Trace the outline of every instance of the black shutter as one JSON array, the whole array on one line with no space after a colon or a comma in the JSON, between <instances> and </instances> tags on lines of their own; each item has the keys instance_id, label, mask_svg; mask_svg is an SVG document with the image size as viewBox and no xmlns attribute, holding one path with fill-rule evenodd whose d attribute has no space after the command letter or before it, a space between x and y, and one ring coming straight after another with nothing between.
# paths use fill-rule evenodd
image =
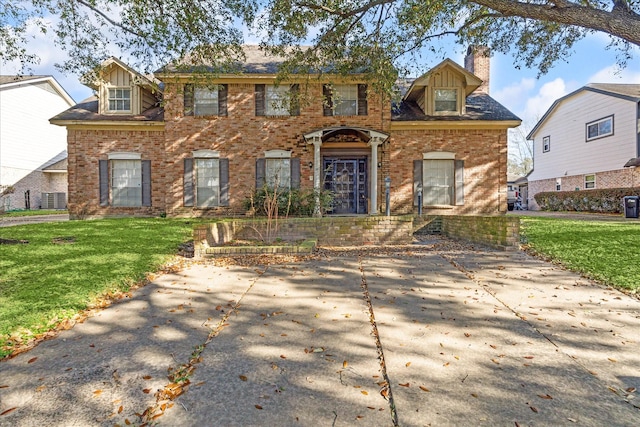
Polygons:
<instances>
[{"instance_id":1,"label":"black shutter","mask_svg":"<svg viewBox=\"0 0 640 427\"><path fill-rule=\"evenodd\" d=\"M186 207L194 207L194 158L184 158L184 171L183 194L183 205Z\"/></svg>"},{"instance_id":2,"label":"black shutter","mask_svg":"<svg viewBox=\"0 0 640 427\"><path fill-rule=\"evenodd\" d=\"M108 167L109 163L108 160L99 160L99 188L100 202L100 206L104 207L109 205L109 174Z\"/></svg>"},{"instance_id":3,"label":"black shutter","mask_svg":"<svg viewBox=\"0 0 640 427\"><path fill-rule=\"evenodd\" d=\"M357 115L361 116L369 114L368 113L367 89L367 84L358 84L358 90L357 111Z\"/></svg>"},{"instance_id":4,"label":"black shutter","mask_svg":"<svg viewBox=\"0 0 640 427\"><path fill-rule=\"evenodd\" d=\"M229 206L229 158L220 158L219 161L219 172L220 174L219 179L220 187L219 206Z\"/></svg>"},{"instance_id":5,"label":"black shutter","mask_svg":"<svg viewBox=\"0 0 640 427\"><path fill-rule=\"evenodd\" d=\"M184 116L194 116L194 84L185 84L183 89L184 91Z\"/></svg>"},{"instance_id":6,"label":"black shutter","mask_svg":"<svg viewBox=\"0 0 640 427\"><path fill-rule=\"evenodd\" d=\"M141 160L142 182L142 206L148 207L152 205L151 196L151 160Z\"/></svg>"},{"instance_id":7,"label":"black shutter","mask_svg":"<svg viewBox=\"0 0 640 427\"><path fill-rule=\"evenodd\" d=\"M256 190L260 190L264 187L266 183L265 176L266 171L265 170L265 158L260 158L256 159Z\"/></svg>"},{"instance_id":8,"label":"black shutter","mask_svg":"<svg viewBox=\"0 0 640 427\"><path fill-rule=\"evenodd\" d=\"M333 110L332 91L330 86L328 85L323 85L323 115L326 116L333 116Z\"/></svg>"},{"instance_id":9,"label":"black shutter","mask_svg":"<svg viewBox=\"0 0 640 427\"><path fill-rule=\"evenodd\" d=\"M228 116L227 104L228 84L224 84L219 86L218 93L218 116Z\"/></svg>"},{"instance_id":10,"label":"black shutter","mask_svg":"<svg viewBox=\"0 0 640 427\"><path fill-rule=\"evenodd\" d=\"M255 84L255 116L265 116L265 84Z\"/></svg>"},{"instance_id":11,"label":"black shutter","mask_svg":"<svg viewBox=\"0 0 640 427\"><path fill-rule=\"evenodd\" d=\"M299 88L299 84L292 84L290 87L290 105L289 112L291 116L300 116Z\"/></svg>"},{"instance_id":12,"label":"black shutter","mask_svg":"<svg viewBox=\"0 0 640 427\"><path fill-rule=\"evenodd\" d=\"M299 189L300 187L301 176L300 163L300 158L292 158L290 161L290 165L291 171L290 169L291 184L290 182L291 189Z\"/></svg>"},{"instance_id":13,"label":"black shutter","mask_svg":"<svg viewBox=\"0 0 640 427\"><path fill-rule=\"evenodd\" d=\"M455 165L455 205L464 205L464 160L455 160L454 167Z\"/></svg>"},{"instance_id":14,"label":"black shutter","mask_svg":"<svg viewBox=\"0 0 640 427\"><path fill-rule=\"evenodd\" d=\"M413 206L419 206L418 195L418 189L423 187L423 183L422 185L423 179L423 160L414 160L413 165L413 178L414 182L413 189L414 199ZM423 190L422 201L424 206L424 188Z\"/></svg>"}]
</instances>

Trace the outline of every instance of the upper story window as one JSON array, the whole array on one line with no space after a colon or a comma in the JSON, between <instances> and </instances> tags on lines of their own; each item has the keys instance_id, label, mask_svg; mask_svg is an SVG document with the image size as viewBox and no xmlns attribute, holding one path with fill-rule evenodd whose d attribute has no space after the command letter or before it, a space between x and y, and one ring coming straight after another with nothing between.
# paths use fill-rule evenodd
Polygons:
<instances>
[{"instance_id":1,"label":"upper story window","mask_svg":"<svg viewBox=\"0 0 640 427\"><path fill-rule=\"evenodd\" d=\"M459 112L457 100L458 96L458 89L434 89L434 111L437 113L455 113Z\"/></svg>"},{"instance_id":2,"label":"upper story window","mask_svg":"<svg viewBox=\"0 0 640 427\"><path fill-rule=\"evenodd\" d=\"M256 116L296 116L300 114L298 99L299 84L285 85L273 85L257 84L255 87L255 112Z\"/></svg>"},{"instance_id":3,"label":"upper story window","mask_svg":"<svg viewBox=\"0 0 640 427\"><path fill-rule=\"evenodd\" d=\"M326 85L323 87L324 103L323 114L326 116L344 116L367 115L368 111L367 88L367 84L359 84L357 85Z\"/></svg>"},{"instance_id":4,"label":"upper story window","mask_svg":"<svg viewBox=\"0 0 640 427\"><path fill-rule=\"evenodd\" d=\"M201 117L208 116L227 116L227 85L214 85L213 87L203 86L196 86L192 84L188 84L184 86L184 116L197 116Z\"/></svg>"},{"instance_id":5,"label":"upper story window","mask_svg":"<svg viewBox=\"0 0 640 427\"><path fill-rule=\"evenodd\" d=\"M108 107L110 112L131 112L131 88L110 88L108 91Z\"/></svg>"},{"instance_id":6,"label":"upper story window","mask_svg":"<svg viewBox=\"0 0 640 427\"><path fill-rule=\"evenodd\" d=\"M550 150L550 136L544 136L542 142L542 151L545 152L549 152Z\"/></svg>"},{"instance_id":7,"label":"upper story window","mask_svg":"<svg viewBox=\"0 0 640 427\"><path fill-rule=\"evenodd\" d=\"M613 135L614 132L613 115L586 124L586 141L590 141L596 139L608 136Z\"/></svg>"}]
</instances>

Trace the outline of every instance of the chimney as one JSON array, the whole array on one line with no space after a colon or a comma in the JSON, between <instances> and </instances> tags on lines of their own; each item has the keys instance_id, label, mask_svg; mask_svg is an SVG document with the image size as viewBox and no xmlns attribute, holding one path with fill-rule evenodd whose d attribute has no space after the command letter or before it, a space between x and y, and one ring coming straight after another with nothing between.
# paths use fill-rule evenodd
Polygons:
<instances>
[{"instance_id":1,"label":"chimney","mask_svg":"<svg viewBox=\"0 0 640 427\"><path fill-rule=\"evenodd\" d=\"M475 90L477 91L489 94L490 75L490 51L488 47L482 46L469 46L464 62L465 69L475 75L482 80L482 84Z\"/></svg>"}]
</instances>

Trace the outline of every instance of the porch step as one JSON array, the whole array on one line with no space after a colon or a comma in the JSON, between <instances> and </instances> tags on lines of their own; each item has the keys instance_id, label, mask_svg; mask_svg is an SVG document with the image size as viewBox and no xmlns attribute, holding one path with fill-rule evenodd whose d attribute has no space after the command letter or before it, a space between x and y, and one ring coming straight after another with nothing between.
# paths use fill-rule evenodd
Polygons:
<instances>
[{"instance_id":1,"label":"porch step","mask_svg":"<svg viewBox=\"0 0 640 427\"><path fill-rule=\"evenodd\" d=\"M442 216L421 216L414 218L413 230L413 234L423 235L438 234L442 233Z\"/></svg>"}]
</instances>

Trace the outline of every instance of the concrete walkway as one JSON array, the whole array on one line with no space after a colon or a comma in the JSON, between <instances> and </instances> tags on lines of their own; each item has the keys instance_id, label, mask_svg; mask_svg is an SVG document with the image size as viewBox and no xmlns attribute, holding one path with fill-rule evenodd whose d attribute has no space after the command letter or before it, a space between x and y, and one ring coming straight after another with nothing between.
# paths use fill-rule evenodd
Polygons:
<instances>
[{"instance_id":1,"label":"concrete walkway","mask_svg":"<svg viewBox=\"0 0 640 427\"><path fill-rule=\"evenodd\" d=\"M194 264L180 273L162 275L127 300L119 302L28 352L0 364L0 422L1 426L103 426L141 424L141 415L160 425L281 426L504 426L640 426L640 300L593 283L522 253L492 252L441 240L423 246L328 252L299 263L263 266ZM187 390L179 389L175 373L183 367L190 380Z\"/></svg>"}]
</instances>

